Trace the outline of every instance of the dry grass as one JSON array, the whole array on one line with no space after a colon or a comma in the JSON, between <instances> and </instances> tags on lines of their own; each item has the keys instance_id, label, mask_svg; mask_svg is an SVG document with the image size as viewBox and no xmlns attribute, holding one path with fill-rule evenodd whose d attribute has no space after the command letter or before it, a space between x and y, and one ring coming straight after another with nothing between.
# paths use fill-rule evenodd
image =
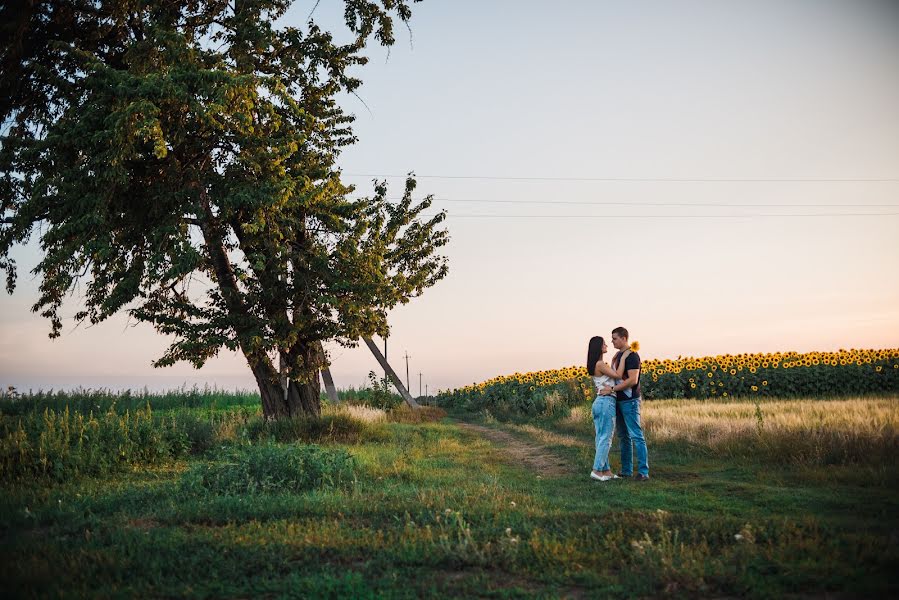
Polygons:
<instances>
[{"instance_id":1,"label":"dry grass","mask_svg":"<svg viewBox=\"0 0 899 600\"><path fill-rule=\"evenodd\" d=\"M580 430L586 427L589 431L593 432L593 424L592 420L591 407L586 405L578 405L571 408L570 413L561 419L560 423L564 428L574 430Z\"/></svg>"},{"instance_id":2,"label":"dry grass","mask_svg":"<svg viewBox=\"0 0 899 600\"><path fill-rule=\"evenodd\" d=\"M421 423L437 421L446 416L446 411L440 408L422 405L417 409L413 409L404 404L389 411L387 418L389 422L404 423Z\"/></svg>"},{"instance_id":3,"label":"dry grass","mask_svg":"<svg viewBox=\"0 0 899 600\"><path fill-rule=\"evenodd\" d=\"M730 438L753 434L778 432L799 434L805 432L833 431L848 435L875 438L888 434L895 435L899 426L899 403L894 399L857 398L842 400L794 400L761 402L757 405L749 401L714 402L706 401L676 400L647 402L642 405L647 431L660 440L682 440L713 446Z\"/></svg>"},{"instance_id":4,"label":"dry grass","mask_svg":"<svg viewBox=\"0 0 899 600\"><path fill-rule=\"evenodd\" d=\"M584 446L583 440L577 437L557 433L531 425L509 425L508 429L526 434L527 436L540 442L544 445L550 446L554 445L579 448Z\"/></svg>"},{"instance_id":5,"label":"dry grass","mask_svg":"<svg viewBox=\"0 0 899 600\"><path fill-rule=\"evenodd\" d=\"M356 405L343 403L338 405L324 405L322 408L322 415L344 415L352 419L366 423L382 423L387 421L387 414L384 410L361 405Z\"/></svg>"},{"instance_id":6,"label":"dry grass","mask_svg":"<svg viewBox=\"0 0 899 600\"><path fill-rule=\"evenodd\" d=\"M330 415L344 415L354 420L370 424L391 422L402 423L420 423L436 421L446 416L446 412L441 408L426 406L422 406L418 409L413 409L404 404L387 411L362 405L342 404L334 406L325 404L322 409L323 416Z\"/></svg>"},{"instance_id":7,"label":"dry grass","mask_svg":"<svg viewBox=\"0 0 899 600\"><path fill-rule=\"evenodd\" d=\"M811 399L764 401L757 404L749 400L716 401L704 400L655 400L641 403L642 416L648 443L681 443L715 455L773 459L802 464L892 463L899 448L899 403L896 398L851 398L836 400L815 400ZM562 429L593 435L593 428L589 406L574 407L570 415L558 423Z\"/></svg>"}]
</instances>

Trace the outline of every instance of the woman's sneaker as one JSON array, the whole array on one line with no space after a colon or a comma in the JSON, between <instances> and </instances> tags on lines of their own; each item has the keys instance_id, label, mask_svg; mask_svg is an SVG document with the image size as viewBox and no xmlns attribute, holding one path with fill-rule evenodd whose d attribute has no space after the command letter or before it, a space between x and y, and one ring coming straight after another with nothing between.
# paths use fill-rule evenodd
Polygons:
<instances>
[{"instance_id":1,"label":"woman's sneaker","mask_svg":"<svg viewBox=\"0 0 899 600\"><path fill-rule=\"evenodd\" d=\"M594 471L591 470L590 474L590 478L595 480L602 481L606 481L610 480L614 477L612 476L597 475Z\"/></svg>"}]
</instances>

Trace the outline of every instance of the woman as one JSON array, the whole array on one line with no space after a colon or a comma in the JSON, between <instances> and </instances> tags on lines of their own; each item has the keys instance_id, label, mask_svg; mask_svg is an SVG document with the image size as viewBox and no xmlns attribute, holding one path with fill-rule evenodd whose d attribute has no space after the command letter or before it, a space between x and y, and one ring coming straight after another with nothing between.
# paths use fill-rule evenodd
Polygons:
<instances>
[{"instance_id":1,"label":"woman","mask_svg":"<svg viewBox=\"0 0 899 600\"><path fill-rule=\"evenodd\" d=\"M615 426L616 398L614 394L602 396L598 394L592 406L592 411L596 434L595 441L596 451L593 469L590 475L591 479L606 481L617 478L611 471L608 458ZM621 359L617 371L605 363L602 358L607 350L607 346L603 338L599 336L595 336L589 340L587 360L587 371L592 376L597 392L605 386L612 387L621 381L624 376L625 359L630 352L628 349Z\"/></svg>"}]
</instances>

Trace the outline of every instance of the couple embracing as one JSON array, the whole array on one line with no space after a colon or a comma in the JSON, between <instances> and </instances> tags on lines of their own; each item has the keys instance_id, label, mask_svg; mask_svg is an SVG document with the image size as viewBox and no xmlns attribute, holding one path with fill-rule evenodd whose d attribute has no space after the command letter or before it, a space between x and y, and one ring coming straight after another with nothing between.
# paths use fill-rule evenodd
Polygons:
<instances>
[{"instance_id":1,"label":"couple embracing","mask_svg":"<svg viewBox=\"0 0 899 600\"><path fill-rule=\"evenodd\" d=\"M609 365L602 360L608 349L605 340L599 336L591 338L588 345L587 370L592 377L597 391L597 396L592 406L592 412L595 428L595 440L596 454L590 478L601 481L633 477L633 451L635 446L639 472L633 479L637 481L649 480L648 455L640 418L640 390L639 379L641 364L640 356L630 348L628 331L621 326L612 330L611 341L617 352ZM621 459L621 470L617 475L612 472L609 462L609 455L613 433L617 428Z\"/></svg>"}]
</instances>

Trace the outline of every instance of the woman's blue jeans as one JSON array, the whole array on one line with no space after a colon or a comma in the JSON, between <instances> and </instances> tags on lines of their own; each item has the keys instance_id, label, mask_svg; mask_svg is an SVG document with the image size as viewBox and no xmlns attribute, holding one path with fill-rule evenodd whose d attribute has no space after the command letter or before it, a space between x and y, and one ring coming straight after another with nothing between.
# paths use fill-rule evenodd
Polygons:
<instances>
[{"instance_id":1,"label":"woman's blue jeans","mask_svg":"<svg viewBox=\"0 0 899 600\"><path fill-rule=\"evenodd\" d=\"M592 412L595 429L595 444L596 450L593 469L600 472L610 470L609 455L613 433L615 429L616 411L616 400L614 396L597 396L592 406Z\"/></svg>"}]
</instances>

